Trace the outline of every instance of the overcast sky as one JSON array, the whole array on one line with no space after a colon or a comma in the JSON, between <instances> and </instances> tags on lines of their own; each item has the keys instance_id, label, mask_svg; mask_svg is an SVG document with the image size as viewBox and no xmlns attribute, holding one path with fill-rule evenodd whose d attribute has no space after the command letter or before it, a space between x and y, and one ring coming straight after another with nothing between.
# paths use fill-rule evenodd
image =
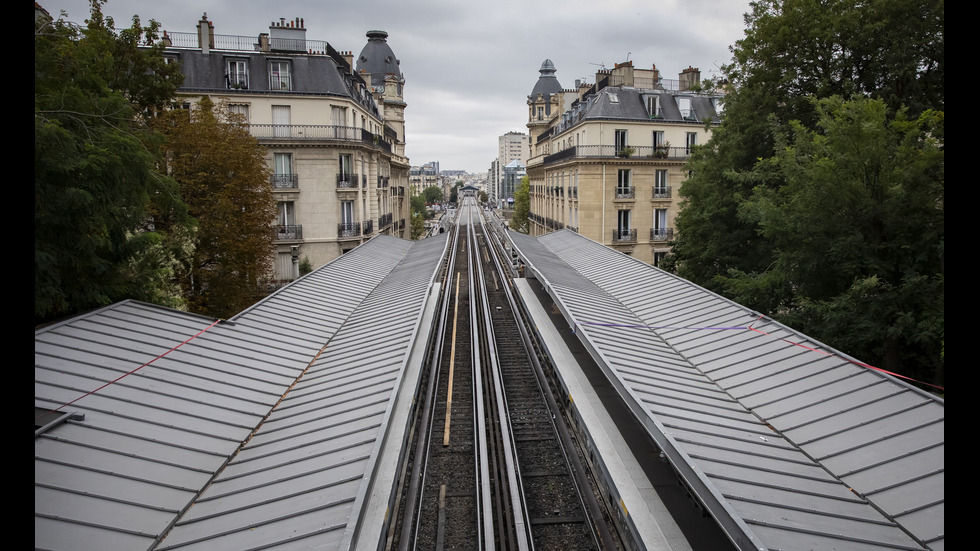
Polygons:
<instances>
[{"instance_id":1,"label":"overcast sky","mask_svg":"<svg viewBox=\"0 0 980 551\"><path fill-rule=\"evenodd\" d=\"M567 0L552 3L505 0L473 3L447 0L364 0L357 2L317 2L238 0L189 1L109 0L103 11L115 19L117 27L127 27L133 15L158 20L166 31L193 32L203 12L207 12L217 34L256 36L274 20L304 18L308 39L327 40L336 50L350 50L356 56L366 43L365 31L375 29L388 31L388 42L399 59L405 80L407 152L413 165L439 160L441 168L485 172L497 153L497 136L509 131L527 132L527 96L535 84L542 60L551 58L557 69L556 76L563 87L571 88L577 78L593 83L596 69L629 59L642 69L656 64L664 78L673 78L688 65L700 68L703 79L718 74L720 66L730 61L729 46L742 37L748 0L662 0L657 2L628 0L604 3ZM56 17L64 9L70 20L82 23L89 13L87 0L41 0L41 5Z\"/></svg>"}]
</instances>

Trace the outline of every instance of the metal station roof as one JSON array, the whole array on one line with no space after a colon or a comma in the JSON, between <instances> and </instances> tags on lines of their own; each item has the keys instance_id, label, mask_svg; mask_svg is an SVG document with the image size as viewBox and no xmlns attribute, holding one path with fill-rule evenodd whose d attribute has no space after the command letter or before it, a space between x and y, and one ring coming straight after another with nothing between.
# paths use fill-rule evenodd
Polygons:
<instances>
[{"instance_id":1,"label":"metal station roof","mask_svg":"<svg viewBox=\"0 0 980 551\"><path fill-rule=\"evenodd\" d=\"M350 544L365 499L393 392L420 328L419 321L447 241L437 237L414 243L381 235L224 322L128 300L35 332L35 408L43 411L83 397L61 411L84 414L84 419L62 422L35 439L35 548L71 550L288 547L340 548ZM145 367L93 393L85 394L141 366Z\"/></svg>"},{"instance_id":2,"label":"metal station roof","mask_svg":"<svg viewBox=\"0 0 980 551\"><path fill-rule=\"evenodd\" d=\"M879 372L856 364L843 354L709 291L566 230L536 238L510 234L532 273L542 281L572 327L685 480L741 549L944 549L944 401Z\"/></svg>"}]
</instances>

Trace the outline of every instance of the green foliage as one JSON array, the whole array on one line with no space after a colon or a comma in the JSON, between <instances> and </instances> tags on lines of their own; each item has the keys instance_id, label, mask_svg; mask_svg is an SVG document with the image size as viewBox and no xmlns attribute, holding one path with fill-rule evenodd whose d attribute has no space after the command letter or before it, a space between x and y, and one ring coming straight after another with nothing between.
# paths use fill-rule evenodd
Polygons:
<instances>
[{"instance_id":1,"label":"green foliage","mask_svg":"<svg viewBox=\"0 0 980 551\"><path fill-rule=\"evenodd\" d=\"M488 196L486 192L484 191L480 191L479 194L479 200L480 202L485 204L488 200Z\"/></svg>"},{"instance_id":2,"label":"green foliage","mask_svg":"<svg viewBox=\"0 0 980 551\"><path fill-rule=\"evenodd\" d=\"M891 370L928 377L941 370L944 295L943 266L944 236L944 121L941 113L927 111L915 120L907 120L903 112L889 122L884 102L859 98L849 101L834 97L817 102L818 127L813 131L795 123L790 134L780 139L778 153L763 170L779 172L785 183L776 189L761 185L739 208L744 220L758 224L764 237L775 247L774 262L767 272L759 276L734 275L730 280L735 294L769 297L768 312L817 337L829 340L857 357L877 359Z\"/></svg>"},{"instance_id":3,"label":"green foliage","mask_svg":"<svg viewBox=\"0 0 980 551\"><path fill-rule=\"evenodd\" d=\"M425 236L425 216L421 213L413 211L411 215L411 221L410 238L413 240L419 240Z\"/></svg>"},{"instance_id":4,"label":"green foliage","mask_svg":"<svg viewBox=\"0 0 980 551\"><path fill-rule=\"evenodd\" d=\"M436 186L429 186L423 190L421 195L425 203L430 205L433 204L440 203L443 201L444 197L442 190Z\"/></svg>"},{"instance_id":5,"label":"green foliage","mask_svg":"<svg viewBox=\"0 0 980 551\"><path fill-rule=\"evenodd\" d=\"M276 206L262 149L244 125L229 115L225 106L216 106L205 96L192 111L175 110L158 119L158 127L166 138L165 150L168 173L179 183L181 194L199 225L198 242L189 274L182 282L191 310L223 318L230 317L253 303L260 284L271 278L272 233L271 227L276 215Z\"/></svg>"},{"instance_id":6,"label":"green foliage","mask_svg":"<svg viewBox=\"0 0 980 551\"><path fill-rule=\"evenodd\" d=\"M313 267L311 262L308 256L304 256L302 260L299 263L298 267L300 276L307 275L313 271Z\"/></svg>"},{"instance_id":7,"label":"green foliage","mask_svg":"<svg viewBox=\"0 0 980 551\"><path fill-rule=\"evenodd\" d=\"M530 198L530 181L528 176L524 176L521 180L520 186L515 190L514 197L514 212L508 226L513 230L521 233L528 234L530 230L530 222L529 218L530 214L529 206Z\"/></svg>"},{"instance_id":8,"label":"green foliage","mask_svg":"<svg viewBox=\"0 0 980 551\"><path fill-rule=\"evenodd\" d=\"M144 28L136 17L131 28L116 32L112 20L102 17L100 1L94 1L86 28L44 18L35 21L35 322L39 322L77 313L128 297L182 307L182 300L173 281L192 247L189 223L173 182L157 173L155 148L158 138L144 123L158 107L172 97L182 78L176 65L165 65L157 50L138 47L156 39L156 22ZM160 224L161 217L166 217L170 224Z\"/></svg>"},{"instance_id":9,"label":"green foliage","mask_svg":"<svg viewBox=\"0 0 980 551\"><path fill-rule=\"evenodd\" d=\"M914 373L935 372L941 379L943 180L942 159L944 88L944 7L938 0L829 0L756 0L746 16L746 36L733 47L733 62L724 69L732 88L725 101L725 117L708 143L693 152L687 167L692 173L679 192L685 203L677 218L677 240L664 265L691 280L787 322L865 360ZM858 304L866 313L860 322L876 326L874 330L846 317L859 315Z\"/></svg>"}]
</instances>

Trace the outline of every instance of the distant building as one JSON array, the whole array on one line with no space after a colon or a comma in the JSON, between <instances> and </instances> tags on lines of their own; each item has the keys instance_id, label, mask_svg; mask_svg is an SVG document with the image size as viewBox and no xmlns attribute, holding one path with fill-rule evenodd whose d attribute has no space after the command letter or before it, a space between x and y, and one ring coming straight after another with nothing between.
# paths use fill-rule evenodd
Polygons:
<instances>
[{"instance_id":1,"label":"distant building","mask_svg":"<svg viewBox=\"0 0 980 551\"><path fill-rule=\"evenodd\" d=\"M502 180L496 205L502 208L513 208L514 198L515 191L519 188L521 181L526 174L525 165L519 161L512 161L502 169Z\"/></svg>"},{"instance_id":2,"label":"distant building","mask_svg":"<svg viewBox=\"0 0 980 551\"><path fill-rule=\"evenodd\" d=\"M529 153L528 144L528 135L524 133L511 131L499 136L498 141L498 156L496 160L496 167L495 178L492 180L495 184L495 196L500 194L500 187L503 181L504 175L503 168L507 166L513 161L519 161L522 165L526 165Z\"/></svg>"},{"instance_id":3,"label":"distant building","mask_svg":"<svg viewBox=\"0 0 980 551\"><path fill-rule=\"evenodd\" d=\"M638 69L630 62L619 64L612 70L600 70L593 85L578 83L574 90L562 89L556 78L553 62L544 60L539 78L527 100L531 155L526 167L531 181L530 210L532 236L568 227L594 240L656 265L669 250L668 243L673 239L674 219L679 208L678 189L685 178L683 167L693 148L708 141L711 127L718 124L724 95L710 91L696 91L700 82L699 69L687 68L674 83L663 80L656 69Z\"/></svg>"},{"instance_id":4,"label":"distant building","mask_svg":"<svg viewBox=\"0 0 980 551\"><path fill-rule=\"evenodd\" d=\"M178 93L190 103L205 95L245 118L251 132L265 148L279 209L275 232L275 278L286 281L298 276L297 264L308 257L313 267L320 266L377 234L409 237L408 160L405 156L403 78L384 31L370 31L355 68L351 52L339 52L324 41L307 39L303 20L280 20L256 37L216 35L213 23L203 16L195 33L165 33L166 56L179 64L186 78Z\"/></svg>"},{"instance_id":5,"label":"distant building","mask_svg":"<svg viewBox=\"0 0 980 551\"><path fill-rule=\"evenodd\" d=\"M412 166L409 172L409 182L411 195L420 195L422 191L429 187L437 187L442 189L442 179L439 170L439 164L436 160L420 166Z\"/></svg>"}]
</instances>

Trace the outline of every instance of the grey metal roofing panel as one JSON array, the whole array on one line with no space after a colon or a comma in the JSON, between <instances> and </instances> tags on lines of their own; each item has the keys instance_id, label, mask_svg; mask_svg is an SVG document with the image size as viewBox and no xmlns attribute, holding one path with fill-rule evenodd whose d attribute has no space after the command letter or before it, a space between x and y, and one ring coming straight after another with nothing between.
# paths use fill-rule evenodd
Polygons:
<instances>
[{"instance_id":1,"label":"grey metal roofing panel","mask_svg":"<svg viewBox=\"0 0 980 551\"><path fill-rule=\"evenodd\" d=\"M392 240L401 248L398 263L383 281L368 281L354 276L345 285L354 293L362 286L370 290L295 384L171 532L160 549L207 547L236 548L247 538L248 546L279 546L302 540L302 546L335 548L352 539L382 437L387 428L386 421L393 395L417 333L417 326L447 242L443 236L414 243ZM392 250L376 250L374 259L382 258ZM257 314L250 310L243 317Z\"/></svg>"},{"instance_id":2,"label":"grey metal roofing panel","mask_svg":"<svg viewBox=\"0 0 980 551\"><path fill-rule=\"evenodd\" d=\"M537 238L513 236L532 271L543 279L582 339L622 386L622 391L650 417L644 423L658 441L677 449L675 460L686 463L687 477L703 478L707 500L721 498L713 513L732 516L735 523L728 528L770 548L857 549L904 548L942 548L944 539L943 489L944 402L879 373L854 364L840 354L792 330L675 277L565 230ZM826 353L810 351L791 343L814 347Z\"/></svg>"},{"instance_id":3,"label":"grey metal roofing panel","mask_svg":"<svg viewBox=\"0 0 980 551\"><path fill-rule=\"evenodd\" d=\"M442 237L418 243L379 236L271 296L227 322L208 327L214 320L141 303L123 302L41 330L35 333L35 408L55 408L152 361L143 368L65 408L85 414L84 420L61 423L35 439L35 547L53 549L104 549L152 549L163 536L165 548L195 542L212 548L216 539L229 548L240 548L264 538L289 545L298 524L320 544L350 536L348 523L372 463L376 440L383 426L389 393L405 360L397 355L409 348L447 241ZM378 351L370 367L359 360L366 349ZM167 532L184 511L189 511L172 532Z\"/></svg>"}]
</instances>

